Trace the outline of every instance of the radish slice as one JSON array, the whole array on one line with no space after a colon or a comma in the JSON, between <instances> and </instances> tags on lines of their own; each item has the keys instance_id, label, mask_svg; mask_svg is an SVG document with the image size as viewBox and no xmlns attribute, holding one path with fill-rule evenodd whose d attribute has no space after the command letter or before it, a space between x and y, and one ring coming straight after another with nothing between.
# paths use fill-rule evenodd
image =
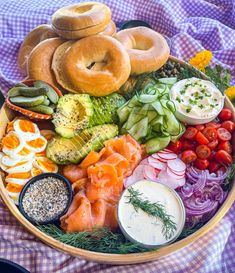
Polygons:
<instances>
[{"instance_id":1,"label":"radish slice","mask_svg":"<svg viewBox=\"0 0 235 273\"><path fill-rule=\"evenodd\" d=\"M128 177L127 177L124 182L124 187L126 188L135 183L136 182L134 177L132 175Z\"/></svg>"},{"instance_id":2,"label":"radish slice","mask_svg":"<svg viewBox=\"0 0 235 273\"><path fill-rule=\"evenodd\" d=\"M179 175L175 173L169 168L167 168L166 171L168 174L178 180L184 178L185 177L184 173L183 175Z\"/></svg>"},{"instance_id":3,"label":"radish slice","mask_svg":"<svg viewBox=\"0 0 235 273\"><path fill-rule=\"evenodd\" d=\"M148 159L148 161L149 165L157 169L158 170L165 170L166 168L166 164L158 160L153 158L150 156Z\"/></svg>"},{"instance_id":4,"label":"radish slice","mask_svg":"<svg viewBox=\"0 0 235 273\"><path fill-rule=\"evenodd\" d=\"M185 171L181 172L176 172L178 171L172 170L168 165L167 169L168 167L171 171L172 172L177 175L180 176L181 176L185 175Z\"/></svg>"},{"instance_id":5,"label":"radish slice","mask_svg":"<svg viewBox=\"0 0 235 273\"><path fill-rule=\"evenodd\" d=\"M127 187L132 184L136 182L145 178L144 175L144 169L146 165L138 165L133 172L132 175L127 178L124 183L124 186Z\"/></svg>"},{"instance_id":6,"label":"radish slice","mask_svg":"<svg viewBox=\"0 0 235 273\"><path fill-rule=\"evenodd\" d=\"M160 158L158 154L156 153L155 153L150 156L156 159L159 159Z\"/></svg>"},{"instance_id":7,"label":"radish slice","mask_svg":"<svg viewBox=\"0 0 235 273\"><path fill-rule=\"evenodd\" d=\"M157 180L156 175L155 169L151 166L149 165L145 165L144 172L143 171L145 179L147 179L155 181Z\"/></svg>"},{"instance_id":8,"label":"radish slice","mask_svg":"<svg viewBox=\"0 0 235 273\"><path fill-rule=\"evenodd\" d=\"M167 160L173 160L177 158L177 155L173 153L161 153L159 152L158 154L160 158Z\"/></svg>"},{"instance_id":9,"label":"radish slice","mask_svg":"<svg viewBox=\"0 0 235 273\"><path fill-rule=\"evenodd\" d=\"M169 160L168 162L168 166L172 171L176 172L180 172L180 173L185 171L186 170L186 166L184 162L178 158L177 158L173 160Z\"/></svg>"},{"instance_id":10,"label":"radish slice","mask_svg":"<svg viewBox=\"0 0 235 273\"><path fill-rule=\"evenodd\" d=\"M170 176L166 171L162 171L159 173L158 180L159 182L166 185L171 188L173 189L177 189L175 188L179 187L179 185L178 180L174 179L174 177ZM181 180L180 182L182 183Z\"/></svg>"},{"instance_id":11,"label":"radish slice","mask_svg":"<svg viewBox=\"0 0 235 273\"><path fill-rule=\"evenodd\" d=\"M165 154L170 153L174 153L172 151L168 149L166 149L159 151L158 154L161 153L167 153Z\"/></svg>"},{"instance_id":12,"label":"radish slice","mask_svg":"<svg viewBox=\"0 0 235 273\"><path fill-rule=\"evenodd\" d=\"M139 165L148 165L149 164L148 159L149 158L146 158L142 160Z\"/></svg>"}]
</instances>

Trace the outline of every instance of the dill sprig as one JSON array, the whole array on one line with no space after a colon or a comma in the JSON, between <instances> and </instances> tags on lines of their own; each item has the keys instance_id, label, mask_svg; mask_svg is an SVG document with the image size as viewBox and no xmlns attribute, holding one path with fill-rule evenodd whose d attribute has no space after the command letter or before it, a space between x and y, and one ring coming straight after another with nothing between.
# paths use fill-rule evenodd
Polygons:
<instances>
[{"instance_id":1,"label":"dill sprig","mask_svg":"<svg viewBox=\"0 0 235 273\"><path fill-rule=\"evenodd\" d=\"M228 191L230 188L232 184L231 182L233 181L235 174L235 163L234 163L231 165L230 166L227 172L227 175L224 181L221 186L222 186L222 187L224 191Z\"/></svg>"},{"instance_id":2,"label":"dill sprig","mask_svg":"<svg viewBox=\"0 0 235 273\"><path fill-rule=\"evenodd\" d=\"M162 232L165 237L167 240L171 238L174 234L174 232L177 228L175 222L170 218L174 217L168 214L167 214L164 206L158 202L151 203L149 200L141 198L142 196L142 192L141 194L138 190L134 190L132 187L128 188L129 196L125 196L129 199L127 202L133 205L134 209L138 212L139 208L140 209L146 213L151 216L156 217L161 220L162 224Z\"/></svg>"},{"instance_id":3,"label":"dill sprig","mask_svg":"<svg viewBox=\"0 0 235 273\"><path fill-rule=\"evenodd\" d=\"M139 246L137 243L133 243L126 239L123 234L119 232L115 233L110 230L111 229L105 228L98 228L88 231L68 233L64 233L60 228L53 224L47 225L38 225L39 230L43 232L57 240L65 244L84 249L91 251L107 253L123 254L143 252L150 251L149 249Z\"/></svg>"}]
</instances>

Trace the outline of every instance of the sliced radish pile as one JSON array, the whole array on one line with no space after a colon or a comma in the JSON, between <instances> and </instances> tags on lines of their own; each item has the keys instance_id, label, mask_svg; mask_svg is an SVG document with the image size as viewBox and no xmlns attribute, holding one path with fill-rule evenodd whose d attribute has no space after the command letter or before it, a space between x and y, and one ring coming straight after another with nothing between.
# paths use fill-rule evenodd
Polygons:
<instances>
[{"instance_id":1,"label":"sliced radish pile","mask_svg":"<svg viewBox=\"0 0 235 273\"><path fill-rule=\"evenodd\" d=\"M145 179L163 183L173 189L175 189L185 184L185 176L186 166L184 162L180 159L179 159L177 155L171 151L166 149L153 154L147 158L143 159L133 172L132 175L127 178L124 183L124 186L127 187L136 182L140 180Z\"/></svg>"}]
</instances>

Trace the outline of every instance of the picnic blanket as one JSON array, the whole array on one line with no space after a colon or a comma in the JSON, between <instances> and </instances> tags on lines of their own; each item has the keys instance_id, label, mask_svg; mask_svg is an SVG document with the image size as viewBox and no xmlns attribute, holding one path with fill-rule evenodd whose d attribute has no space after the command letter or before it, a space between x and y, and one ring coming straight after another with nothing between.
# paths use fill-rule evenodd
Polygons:
<instances>
[{"instance_id":1,"label":"picnic blanket","mask_svg":"<svg viewBox=\"0 0 235 273\"><path fill-rule=\"evenodd\" d=\"M235 250L235 204L217 226L204 236L190 245L168 256L147 264L124 266L106 265L89 262L79 258L75 258L55 250L45 245L24 229L9 212L5 206L0 200L0 257L12 260L20 264L33 273L77 273L116 273L156 272L167 273L179 272L196 273L235 272L235 260L234 256ZM229 68L234 76L235 72L235 0L114 0L100 1L109 5L113 13L113 19L118 24L129 19L138 19L147 21L154 29L168 37L171 48L171 54L186 61L197 52L204 49L211 50L213 54L213 64L221 64L225 68ZM22 76L18 70L16 63L18 49L26 34L39 24L50 23L52 13L62 6L78 2L73 0L0 0L0 87L4 95L15 82L22 80Z\"/></svg>"}]
</instances>

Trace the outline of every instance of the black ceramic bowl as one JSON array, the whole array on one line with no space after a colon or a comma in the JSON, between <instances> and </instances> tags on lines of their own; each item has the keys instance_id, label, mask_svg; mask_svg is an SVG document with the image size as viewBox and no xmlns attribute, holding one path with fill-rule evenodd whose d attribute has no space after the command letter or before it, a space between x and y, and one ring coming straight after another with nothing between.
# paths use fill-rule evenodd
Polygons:
<instances>
[{"instance_id":1,"label":"black ceramic bowl","mask_svg":"<svg viewBox=\"0 0 235 273\"><path fill-rule=\"evenodd\" d=\"M152 28L147 22L140 20L131 20L123 22L120 26L120 30L131 28L138 27L138 26L142 26L147 27L152 29Z\"/></svg>"},{"instance_id":2,"label":"black ceramic bowl","mask_svg":"<svg viewBox=\"0 0 235 273\"><path fill-rule=\"evenodd\" d=\"M11 261L4 259L0 258L0 271L3 273L30 273L29 271L17 264Z\"/></svg>"},{"instance_id":3,"label":"black ceramic bowl","mask_svg":"<svg viewBox=\"0 0 235 273\"><path fill-rule=\"evenodd\" d=\"M58 222L61 216L63 216L67 211L72 201L73 196L73 192L71 184L65 177L57 173L44 173L34 177L27 182L23 188L19 196L19 209L23 216L32 223L35 224L50 224ZM53 177L58 179L64 182L68 190L68 202L64 210L54 218L49 221L41 222L37 222L26 213L23 208L22 201L26 192L30 185L44 178L48 178L46 177Z\"/></svg>"}]
</instances>

